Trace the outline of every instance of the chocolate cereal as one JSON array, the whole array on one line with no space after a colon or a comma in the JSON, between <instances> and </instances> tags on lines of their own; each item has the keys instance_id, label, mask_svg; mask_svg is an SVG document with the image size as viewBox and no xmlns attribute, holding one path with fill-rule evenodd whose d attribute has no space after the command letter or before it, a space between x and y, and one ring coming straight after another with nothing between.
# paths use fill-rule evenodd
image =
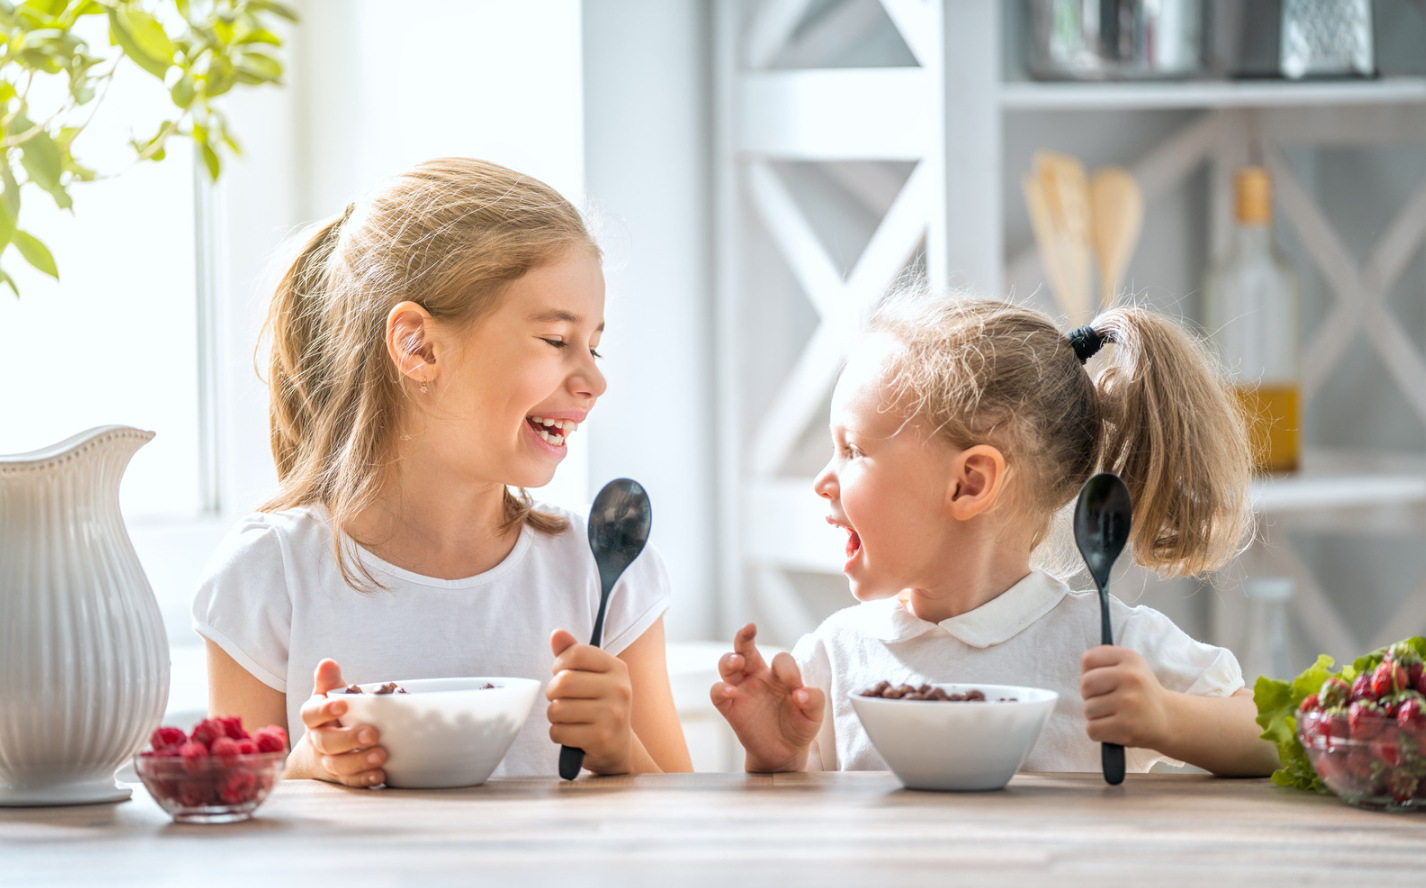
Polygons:
<instances>
[{"instance_id":1,"label":"chocolate cereal","mask_svg":"<svg viewBox=\"0 0 1426 888\"><path fill-rule=\"evenodd\" d=\"M924 683L917 687L908 684L892 685L889 681L883 680L873 687L860 692L858 696L887 699L896 699L921 701L968 702L987 702L984 692L973 688L965 693L948 693L942 688L933 686L928 683ZM1016 698L999 698L996 702L1016 702Z\"/></svg>"}]
</instances>

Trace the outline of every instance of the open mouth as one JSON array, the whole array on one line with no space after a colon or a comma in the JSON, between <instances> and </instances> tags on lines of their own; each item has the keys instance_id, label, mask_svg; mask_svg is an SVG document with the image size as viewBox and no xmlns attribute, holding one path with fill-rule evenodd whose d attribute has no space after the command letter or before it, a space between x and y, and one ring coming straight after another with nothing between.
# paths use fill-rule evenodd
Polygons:
<instances>
[{"instance_id":1,"label":"open mouth","mask_svg":"<svg viewBox=\"0 0 1426 888\"><path fill-rule=\"evenodd\" d=\"M538 436L551 445L557 447L564 446L567 437L577 429L579 423L569 420L558 420L529 415L526 420Z\"/></svg>"},{"instance_id":2,"label":"open mouth","mask_svg":"<svg viewBox=\"0 0 1426 888\"><path fill-rule=\"evenodd\" d=\"M845 551L847 559L853 558L859 550L861 545L859 536L856 531L850 528L845 528L849 534Z\"/></svg>"}]
</instances>

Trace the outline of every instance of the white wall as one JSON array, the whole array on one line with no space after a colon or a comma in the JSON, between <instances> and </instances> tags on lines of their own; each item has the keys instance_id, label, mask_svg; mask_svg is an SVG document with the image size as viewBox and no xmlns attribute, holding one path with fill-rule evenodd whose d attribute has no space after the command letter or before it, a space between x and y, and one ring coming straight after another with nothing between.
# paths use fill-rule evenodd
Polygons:
<instances>
[{"instance_id":1,"label":"white wall","mask_svg":"<svg viewBox=\"0 0 1426 888\"><path fill-rule=\"evenodd\" d=\"M610 387L599 406L598 426L591 432L590 474L596 485L619 475L636 478L650 493L655 519L651 538L669 566L674 600L666 623L671 640L712 638L716 629L714 433L712 339L709 32L707 5L699 0L593 0L585 5L585 135L588 196L605 220L608 331L602 347Z\"/></svg>"}]
</instances>

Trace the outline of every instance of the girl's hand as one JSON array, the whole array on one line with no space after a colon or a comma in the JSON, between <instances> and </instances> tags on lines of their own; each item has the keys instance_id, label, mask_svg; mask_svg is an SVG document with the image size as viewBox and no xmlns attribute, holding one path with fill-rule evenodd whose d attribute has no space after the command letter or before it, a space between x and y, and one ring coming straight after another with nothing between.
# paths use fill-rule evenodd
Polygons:
<instances>
[{"instance_id":1,"label":"girl's hand","mask_svg":"<svg viewBox=\"0 0 1426 888\"><path fill-rule=\"evenodd\" d=\"M581 749L585 752L584 767L597 774L622 774L630 772L635 743L631 725L632 687L627 665L623 660L597 647L579 643L570 632L560 629L551 634L551 646L555 659L552 669L555 676L546 689L551 740L558 744Z\"/></svg>"},{"instance_id":2,"label":"girl's hand","mask_svg":"<svg viewBox=\"0 0 1426 888\"><path fill-rule=\"evenodd\" d=\"M1129 649L1113 646L1099 645L1083 654L1081 688L1089 738L1098 742L1116 743L1124 746L1162 750L1169 735L1170 722L1168 692L1161 685L1141 655Z\"/></svg>"},{"instance_id":3,"label":"girl's hand","mask_svg":"<svg viewBox=\"0 0 1426 888\"><path fill-rule=\"evenodd\" d=\"M330 700L325 696L328 691L346 687L338 665L334 660L326 659L320 662L315 673L313 696L302 705L301 717L306 730L302 740L293 752L302 759L305 766L299 769L299 775L355 787L370 787L384 782L384 773L381 767L386 760L386 750L376 745L379 735L377 729L369 725L343 726L339 720L348 711L347 703L342 699Z\"/></svg>"},{"instance_id":4,"label":"girl's hand","mask_svg":"<svg viewBox=\"0 0 1426 888\"><path fill-rule=\"evenodd\" d=\"M809 748L821 724L826 697L821 689L804 687L795 660L786 652L777 654L769 667L755 646L756 625L749 623L737 632L734 639L734 652L723 656L718 663L723 682L714 684L710 690L711 700L736 733L746 752L745 769L750 772L775 772L800 770L805 767Z\"/></svg>"}]
</instances>

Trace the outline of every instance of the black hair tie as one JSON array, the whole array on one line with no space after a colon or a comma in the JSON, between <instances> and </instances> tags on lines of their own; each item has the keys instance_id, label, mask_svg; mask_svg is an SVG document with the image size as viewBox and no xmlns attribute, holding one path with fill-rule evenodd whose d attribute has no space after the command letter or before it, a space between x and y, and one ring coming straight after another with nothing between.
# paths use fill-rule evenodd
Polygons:
<instances>
[{"instance_id":1,"label":"black hair tie","mask_svg":"<svg viewBox=\"0 0 1426 888\"><path fill-rule=\"evenodd\" d=\"M1107 339L1091 326L1085 325L1072 330L1067 334L1067 338L1081 364L1084 364L1099 351Z\"/></svg>"}]
</instances>

